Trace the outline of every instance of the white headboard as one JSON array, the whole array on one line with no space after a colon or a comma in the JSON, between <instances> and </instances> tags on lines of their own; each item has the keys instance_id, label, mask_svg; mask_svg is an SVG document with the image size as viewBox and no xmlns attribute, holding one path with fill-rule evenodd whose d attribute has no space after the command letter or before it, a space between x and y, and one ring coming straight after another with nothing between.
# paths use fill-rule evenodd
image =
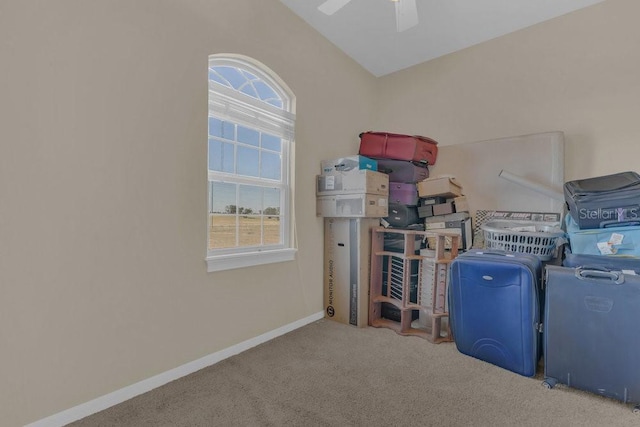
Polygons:
<instances>
[{"instance_id":1,"label":"white headboard","mask_svg":"<svg viewBox=\"0 0 640 427\"><path fill-rule=\"evenodd\" d=\"M444 146L440 146L435 166L430 167L430 177L441 175L454 175L463 187L463 192L467 197L471 214L475 215L475 210L498 210L548 212L564 212L564 202L534 189L523 185L521 181L550 190L548 193L562 194L564 181L564 133L558 131ZM503 177L498 176L504 170Z\"/></svg>"}]
</instances>

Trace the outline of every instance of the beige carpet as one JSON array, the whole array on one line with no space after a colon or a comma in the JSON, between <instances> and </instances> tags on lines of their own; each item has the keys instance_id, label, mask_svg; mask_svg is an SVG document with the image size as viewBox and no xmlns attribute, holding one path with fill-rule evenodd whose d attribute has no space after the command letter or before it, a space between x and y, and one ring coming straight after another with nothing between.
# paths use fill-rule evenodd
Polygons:
<instances>
[{"instance_id":1,"label":"beige carpet","mask_svg":"<svg viewBox=\"0 0 640 427\"><path fill-rule=\"evenodd\" d=\"M77 426L640 426L640 416L632 413L631 406L609 399L561 386L548 390L541 385L542 367L535 378L524 377L459 353L453 343L435 345L416 337L402 337L387 329L366 328L361 329L327 320L320 320L279 338L73 424Z\"/></svg>"}]
</instances>

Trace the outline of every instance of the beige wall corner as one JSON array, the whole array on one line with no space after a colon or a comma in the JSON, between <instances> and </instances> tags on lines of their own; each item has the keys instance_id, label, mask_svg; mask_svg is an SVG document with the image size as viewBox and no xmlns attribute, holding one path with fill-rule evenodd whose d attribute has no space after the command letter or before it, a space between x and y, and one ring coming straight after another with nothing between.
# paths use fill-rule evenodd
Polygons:
<instances>
[{"instance_id":1,"label":"beige wall corner","mask_svg":"<svg viewBox=\"0 0 640 427\"><path fill-rule=\"evenodd\" d=\"M595 5L387 76L380 79L377 120L381 127L431 136L444 145L552 131L564 131L566 140L565 175L566 180L637 169L637 159L640 155L640 121L636 119L640 94L640 57L636 54L640 42L640 28L636 22L640 9L640 3L632 0L610 0Z\"/></svg>"}]
</instances>

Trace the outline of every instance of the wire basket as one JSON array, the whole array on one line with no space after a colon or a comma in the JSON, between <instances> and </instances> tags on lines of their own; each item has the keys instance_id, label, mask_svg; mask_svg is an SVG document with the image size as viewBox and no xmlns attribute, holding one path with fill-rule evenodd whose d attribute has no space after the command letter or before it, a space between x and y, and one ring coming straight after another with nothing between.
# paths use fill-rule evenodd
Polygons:
<instances>
[{"instance_id":1,"label":"wire basket","mask_svg":"<svg viewBox=\"0 0 640 427\"><path fill-rule=\"evenodd\" d=\"M484 236L484 244L485 248L536 255L543 261L548 261L555 255L556 249L563 243L565 234L563 230L556 225L542 222L528 221L518 221L490 220L481 226Z\"/></svg>"}]
</instances>

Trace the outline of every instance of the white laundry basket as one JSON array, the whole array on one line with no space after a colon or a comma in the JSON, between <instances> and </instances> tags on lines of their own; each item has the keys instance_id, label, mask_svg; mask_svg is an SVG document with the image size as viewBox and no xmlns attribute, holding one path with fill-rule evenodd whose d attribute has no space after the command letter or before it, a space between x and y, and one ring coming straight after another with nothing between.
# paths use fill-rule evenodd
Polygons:
<instances>
[{"instance_id":1,"label":"white laundry basket","mask_svg":"<svg viewBox=\"0 0 640 427\"><path fill-rule=\"evenodd\" d=\"M542 222L528 221L520 221L490 220L481 226L484 236L484 245L486 249L493 249L502 250L508 252L514 252L532 254L537 256L543 261L550 260L555 254L557 249L564 241L565 232L556 225Z\"/></svg>"}]
</instances>

